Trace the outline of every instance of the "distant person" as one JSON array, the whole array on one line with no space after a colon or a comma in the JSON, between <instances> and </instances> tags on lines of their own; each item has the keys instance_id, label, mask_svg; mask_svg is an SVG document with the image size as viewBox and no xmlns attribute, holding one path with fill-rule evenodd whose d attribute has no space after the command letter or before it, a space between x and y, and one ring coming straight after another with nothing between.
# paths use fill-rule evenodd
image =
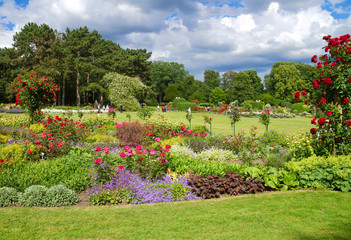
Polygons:
<instances>
[{"instance_id":1,"label":"distant person","mask_svg":"<svg viewBox=\"0 0 351 240\"><path fill-rule=\"evenodd\" d=\"M160 108L159 104L157 107L157 111L159 112Z\"/></svg>"},{"instance_id":2,"label":"distant person","mask_svg":"<svg viewBox=\"0 0 351 240\"><path fill-rule=\"evenodd\" d=\"M123 107L121 103L119 108L120 112L121 114L123 111Z\"/></svg>"},{"instance_id":3,"label":"distant person","mask_svg":"<svg viewBox=\"0 0 351 240\"><path fill-rule=\"evenodd\" d=\"M167 112L167 104L165 107L165 112Z\"/></svg>"},{"instance_id":4,"label":"distant person","mask_svg":"<svg viewBox=\"0 0 351 240\"><path fill-rule=\"evenodd\" d=\"M101 105L99 103L97 107L98 111L98 115L100 113L101 109Z\"/></svg>"}]
</instances>

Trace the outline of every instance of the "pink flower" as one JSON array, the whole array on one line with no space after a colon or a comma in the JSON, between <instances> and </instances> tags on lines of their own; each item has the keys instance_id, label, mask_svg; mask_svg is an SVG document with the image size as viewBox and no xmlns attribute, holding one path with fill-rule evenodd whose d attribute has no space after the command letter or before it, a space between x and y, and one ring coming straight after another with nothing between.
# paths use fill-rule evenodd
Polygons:
<instances>
[{"instance_id":1,"label":"pink flower","mask_svg":"<svg viewBox=\"0 0 351 240\"><path fill-rule=\"evenodd\" d=\"M155 142L159 142L160 141L160 137L156 137L155 140Z\"/></svg>"},{"instance_id":2,"label":"pink flower","mask_svg":"<svg viewBox=\"0 0 351 240\"><path fill-rule=\"evenodd\" d=\"M150 154L151 156L155 155L155 150L153 149L150 150Z\"/></svg>"},{"instance_id":3,"label":"pink flower","mask_svg":"<svg viewBox=\"0 0 351 240\"><path fill-rule=\"evenodd\" d=\"M273 145L272 143L271 147L275 147L274 143Z\"/></svg>"},{"instance_id":4,"label":"pink flower","mask_svg":"<svg viewBox=\"0 0 351 240\"><path fill-rule=\"evenodd\" d=\"M70 136L71 136L71 133L68 133L65 135Z\"/></svg>"},{"instance_id":5,"label":"pink flower","mask_svg":"<svg viewBox=\"0 0 351 240\"><path fill-rule=\"evenodd\" d=\"M126 147L125 145L123 149L126 150L130 149L130 148L127 144Z\"/></svg>"},{"instance_id":6,"label":"pink flower","mask_svg":"<svg viewBox=\"0 0 351 240\"><path fill-rule=\"evenodd\" d=\"M29 143L27 141L23 144L28 145Z\"/></svg>"},{"instance_id":7,"label":"pink flower","mask_svg":"<svg viewBox=\"0 0 351 240\"><path fill-rule=\"evenodd\" d=\"M136 149L137 150L141 150L143 147L140 145L139 145L135 147Z\"/></svg>"},{"instance_id":8,"label":"pink flower","mask_svg":"<svg viewBox=\"0 0 351 240\"><path fill-rule=\"evenodd\" d=\"M107 147L106 147L103 149L105 154L109 154L109 150L111 150Z\"/></svg>"},{"instance_id":9,"label":"pink flower","mask_svg":"<svg viewBox=\"0 0 351 240\"><path fill-rule=\"evenodd\" d=\"M165 147L166 149L170 149L172 147L170 145L166 145Z\"/></svg>"},{"instance_id":10,"label":"pink flower","mask_svg":"<svg viewBox=\"0 0 351 240\"><path fill-rule=\"evenodd\" d=\"M29 154L33 152L30 150L27 151Z\"/></svg>"},{"instance_id":11,"label":"pink flower","mask_svg":"<svg viewBox=\"0 0 351 240\"><path fill-rule=\"evenodd\" d=\"M101 148L97 147L96 150L98 152L102 151L101 150Z\"/></svg>"},{"instance_id":12,"label":"pink flower","mask_svg":"<svg viewBox=\"0 0 351 240\"><path fill-rule=\"evenodd\" d=\"M161 152L160 155L162 157L163 157L167 154L165 152Z\"/></svg>"},{"instance_id":13,"label":"pink flower","mask_svg":"<svg viewBox=\"0 0 351 240\"><path fill-rule=\"evenodd\" d=\"M97 163L99 163L103 160L100 158L96 158L93 160Z\"/></svg>"},{"instance_id":14,"label":"pink flower","mask_svg":"<svg viewBox=\"0 0 351 240\"><path fill-rule=\"evenodd\" d=\"M123 166L118 166L118 169L123 169L125 167Z\"/></svg>"},{"instance_id":15,"label":"pink flower","mask_svg":"<svg viewBox=\"0 0 351 240\"><path fill-rule=\"evenodd\" d=\"M126 156L124 152L121 152L119 156L123 158Z\"/></svg>"}]
</instances>

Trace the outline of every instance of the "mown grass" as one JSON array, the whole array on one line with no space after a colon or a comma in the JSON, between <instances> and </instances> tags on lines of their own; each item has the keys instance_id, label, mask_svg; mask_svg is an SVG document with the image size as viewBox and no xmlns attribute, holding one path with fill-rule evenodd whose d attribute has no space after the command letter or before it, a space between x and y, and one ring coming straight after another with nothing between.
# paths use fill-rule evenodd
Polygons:
<instances>
[{"instance_id":1,"label":"mown grass","mask_svg":"<svg viewBox=\"0 0 351 240\"><path fill-rule=\"evenodd\" d=\"M171 203L162 203L136 206L128 205L123 206L40 208L6 208L0 209L0 239L7 239L271 239L351 239L351 194L347 193L327 191L294 191L292 192L278 192L225 198L214 200L201 200Z\"/></svg>"}]
</instances>

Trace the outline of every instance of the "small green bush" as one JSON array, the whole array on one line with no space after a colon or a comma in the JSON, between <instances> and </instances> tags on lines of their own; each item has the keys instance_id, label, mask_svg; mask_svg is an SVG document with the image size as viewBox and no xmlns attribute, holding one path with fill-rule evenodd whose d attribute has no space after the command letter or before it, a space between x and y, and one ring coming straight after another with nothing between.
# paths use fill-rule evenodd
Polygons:
<instances>
[{"instance_id":1,"label":"small green bush","mask_svg":"<svg viewBox=\"0 0 351 240\"><path fill-rule=\"evenodd\" d=\"M287 168L296 173L300 182L301 186L306 187L320 187L328 189L339 190L346 192L351 191L351 156L341 156L333 157L335 156L323 157L312 156L296 162L292 161L286 163Z\"/></svg>"},{"instance_id":2,"label":"small green bush","mask_svg":"<svg viewBox=\"0 0 351 240\"><path fill-rule=\"evenodd\" d=\"M101 190L97 193L93 193L89 198L90 203L94 205L104 205L108 204L115 205L122 203L130 203L135 200L137 200L134 196L133 192L129 189L125 188L120 188L122 189L103 189Z\"/></svg>"},{"instance_id":3,"label":"small green bush","mask_svg":"<svg viewBox=\"0 0 351 240\"><path fill-rule=\"evenodd\" d=\"M297 113L308 112L310 112L310 110L308 106L307 106L302 103L294 103L296 104L292 104L290 112L294 112L296 110Z\"/></svg>"},{"instance_id":4,"label":"small green bush","mask_svg":"<svg viewBox=\"0 0 351 240\"><path fill-rule=\"evenodd\" d=\"M91 135L87 137L85 141L88 143L105 143L118 142L118 139L117 139L110 135L97 134L95 135Z\"/></svg>"},{"instance_id":5,"label":"small green bush","mask_svg":"<svg viewBox=\"0 0 351 240\"><path fill-rule=\"evenodd\" d=\"M9 187L4 187L0 188L0 207L4 207L11 206L15 205L18 201L18 193L16 189Z\"/></svg>"},{"instance_id":6,"label":"small green bush","mask_svg":"<svg viewBox=\"0 0 351 240\"><path fill-rule=\"evenodd\" d=\"M0 176L0 187L6 186L15 188L19 191L23 191L30 186L38 184L50 187L55 185L62 184L70 189L77 191L84 191L90 182L87 173L92 164L92 155L82 152L71 152L60 158L36 162L21 162L10 167L1 169Z\"/></svg>"},{"instance_id":7,"label":"small green bush","mask_svg":"<svg viewBox=\"0 0 351 240\"><path fill-rule=\"evenodd\" d=\"M173 101L173 107L176 108L177 108L178 104L184 102L188 102L183 98L175 98Z\"/></svg>"},{"instance_id":8,"label":"small green bush","mask_svg":"<svg viewBox=\"0 0 351 240\"><path fill-rule=\"evenodd\" d=\"M51 186L47 191L46 197L47 199L47 206L52 207L67 206L75 204L79 202L80 200L76 193L72 190L69 189L62 185Z\"/></svg>"},{"instance_id":9,"label":"small green bush","mask_svg":"<svg viewBox=\"0 0 351 240\"><path fill-rule=\"evenodd\" d=\"M184 111L188 109L189 109L189 106L193 111L196 106L196 103L190 102L180 102L176 105L175 109L179 110L180 111Z\"/></svg>"},{"instance_id":10,"label":"small green bush","mask_svg":"<svg viewBox=\"0 0 351 240\"><path fill-rule=\"evenodd\" d=\"M47 206L47 194L48 188L44 186L40 185L35 185L28 187L24 192L24 193L19 195L19 203L24 206L29 207L43 207Z\"/></svg>"}]
</instances>

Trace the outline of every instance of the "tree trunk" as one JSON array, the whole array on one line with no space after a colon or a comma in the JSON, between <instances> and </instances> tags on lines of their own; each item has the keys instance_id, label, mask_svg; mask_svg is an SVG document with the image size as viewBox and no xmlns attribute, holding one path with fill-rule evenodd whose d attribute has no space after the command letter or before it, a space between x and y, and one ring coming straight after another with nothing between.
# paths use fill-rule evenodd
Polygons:
<instances>
[{"instance_id":1,"label":"tree trunk","mask_svg":"<svg viewBox=\"0 0 351 240\"><path fill-rule=\"evenodd\" d=\"M77 71L77 75L76 86L77 103L77 106L80 107L80 103L81 97L80 99L79 85L79 81L80 75L79 71Z\"/></svg>"},{"instance_id":2,"label":"tree trunk","mask_svg":"<svg viewBox=\"0 0 351 240\"><path fill-rule=\"evenodd\" d=\"M65 79L63 76L62 83L62 96L61 103L63 107L65 104L65 90L66 92L65 87Z\"/></svg>"},{"instance_id":3,"label":"tree trunk","mask_svg":"<svg viewBox=\"0 0 351 240\"><path fill-rule=\"evenodd\" d=\"M87 91L85 91L85 104L89 104L89 92ZM90 74L88 71L87 76L87 86L89 86L90 80Z\"/></svg>"}]
</instances>

